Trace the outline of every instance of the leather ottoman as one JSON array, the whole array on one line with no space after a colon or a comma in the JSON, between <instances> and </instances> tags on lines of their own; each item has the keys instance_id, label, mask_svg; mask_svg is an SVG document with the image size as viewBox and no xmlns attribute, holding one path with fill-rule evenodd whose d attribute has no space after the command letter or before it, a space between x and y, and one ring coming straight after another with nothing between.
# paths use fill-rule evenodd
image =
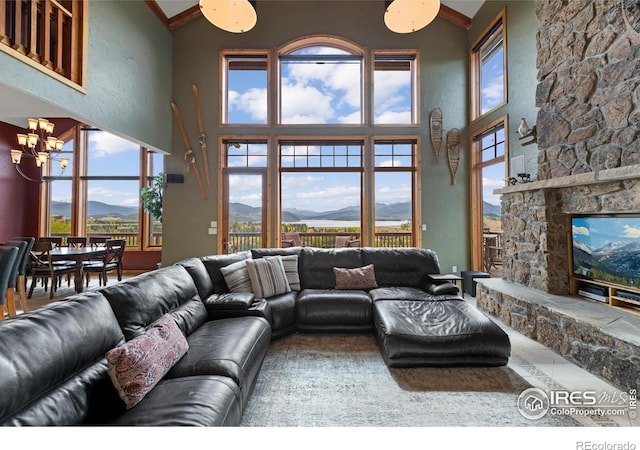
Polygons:
<instances>
[{"instance_id":1,"label":"leather ottoman","mask_svg":"<svg viewBox=\"0 0 640 450\"><path fill-rule=\"evenodd\" d=\"M390 367L449 366L502 366L507 364L510 353L510 342L506 333L496 324L472 305L463 300L429 301L395 300L381 300L374 303L373 307L376 335L385 363Z\"/></svg>"}]
</instances>

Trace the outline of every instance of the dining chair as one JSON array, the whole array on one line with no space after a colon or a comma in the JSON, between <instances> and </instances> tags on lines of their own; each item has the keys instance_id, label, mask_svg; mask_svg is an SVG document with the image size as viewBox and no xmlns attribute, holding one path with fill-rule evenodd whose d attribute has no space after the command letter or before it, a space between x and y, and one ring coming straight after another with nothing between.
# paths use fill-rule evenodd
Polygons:
<instances>
[{"instance_id":1,"label":"dining chair","mask_svg":"<svg viewBox=\"0 0 640 450\"><path fill-rule=\"evenodd\" d=\"M60 236L42 236L38 238L39 243L40 242L50 242L52 243L54 248L62 246L62 239L64 239Z\"/></svg>"},{"instance_id":2,"label":"dining chair","mask_svg":"<svg viewBox=\"0 0 640 450\"><path fill-rule=\"evenodd\" d=\"M67 237L66 242L68 247L76 248L85 247L87 244L87 239L86 237L76 236L71 236Z\"/></svg>"},{"instance_id":3,"label":"dining chair","mask_svg":"<svg viewBox=\"0 0 640 450\"><path fill-rule=\"evenodd\" d=\"M112 239L112 237L110 236L89 236L88 241L89 241L89 245L92 246L104 247L106 243L106 241Z\"/></svg>"},{"instance_id":4,"label":"dining chair","mask_svg":"<svg viewBox=\"0 0 640 450\"><path fill-rule=\"evenodd\" d=\"M98 273L100 286L107 286L108 274L110 272L116 271L118 281L122 281L124 251L126 246L126 239L110 239L105 242L106 251L101 261L90 261L84 264L83 268L84 270L86 281L86 285L88 286L91 273Z\"/></svg>"},{"instance_id":5,"label":"dining chair","mask_svg":"<svg viewBox=\"0 0 640 450\"><path fill-rule=\"evenodd\" d=\"M30 257L31 251L35 242L35 237L15 237L10 240L13 241L23 241L27 243L26 247L23 253L18 269L17 280L16 279L17 288L21 304L24 312L27 312L29 309L27 301L26 289L27 281L27 276L30 275Z\"/></svg>"},{"instance_id":6,"label":"dining chair","mask_svg":"<svg viewBox=\"0 0 640 450\"><path fill-rule=\"evenodd\" d=\"M18 254L15 260L13 272L9 280L6 292L6 300L7 310L10 317L17 315L16 304L16 291L19 292L18 298L23 312L27 312L29 310L24 291L24 287L22 284L23 279L19 279L19 275L23 268L25 258L30 247L29 242L22 240L10 240L1 245L18 247Z\"/></svg>"},{"instance_id":7,"label":"dining chair","mask_svg":"<svg viewBox=\"0 0 640 450\"><path fill-rule=\"evenodd\" d=\"M55 264L50 253L53 248L53 243L49 242L35 242L31 252L31 270L32 280L28 296L28 298L31 298L38 279L42 280L46 292L49 278L51 280L50 299L52 299L58 286L60 277L64 275L76 272L75 262L73 265L59 264Z\"/></svg>"},{"instance_id":8,"label":"dining chair","mask_svg":"<svg viewBox=\"0 0 640 450\"><path fill-rule=\"evenodd\" d=\"M14 271L15 262L18 256L18 248L13 246L0 246L0 320L4 320L5 312L5 302L6 292L11 278Z\"/></svg>"}]
</instances>

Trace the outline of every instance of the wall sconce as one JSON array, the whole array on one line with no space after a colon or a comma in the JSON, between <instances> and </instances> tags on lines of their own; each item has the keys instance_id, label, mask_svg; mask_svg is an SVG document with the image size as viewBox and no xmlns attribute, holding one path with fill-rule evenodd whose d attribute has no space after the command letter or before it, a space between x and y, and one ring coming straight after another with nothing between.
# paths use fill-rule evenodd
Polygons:
<instances>
[{"instance_id":1,"label":"wall sconce","mask_svg":"<svg viewBox=\"0 0 640 450\"><path fill-rule=\"evenodd\" d=\"M199 0L199 6L202 13L207 20L217 27L229 32L236 33L242 33L251 30L257 22L257 14L255 8L255 1L243 0Z\"/></svg>"},{"instance_id":2,"label":"wall sconce","mask_svg":"<svg viewBox=\"0 0 640 450\"><path fill-rule=\"evenodd\" d=\"M385 7L384 22L389 29L397 33L409 33L417 31L423 28L433 21L438 14L440 7L440 0L394 0L392 1L385 1Z\"/></svg>"}]
</instances>

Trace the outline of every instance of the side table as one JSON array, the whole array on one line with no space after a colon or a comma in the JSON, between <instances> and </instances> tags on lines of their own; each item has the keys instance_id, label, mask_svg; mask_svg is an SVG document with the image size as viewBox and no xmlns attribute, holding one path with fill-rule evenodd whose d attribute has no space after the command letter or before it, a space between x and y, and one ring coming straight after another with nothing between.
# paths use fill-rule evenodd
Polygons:
<instances>
[{"instance_id":1,"label":"side table","mask_svg":"<svg viewBox=\"0 0 640 450\"><path fill-rule=\"evenodd\" d=\"M453 274L427 274L427 278L431 281L438 283L439 282L450 282L457 286L459 281L460 283L459 288L462 293L462 283L463 277Z\"/></svg>"}]
</instances>

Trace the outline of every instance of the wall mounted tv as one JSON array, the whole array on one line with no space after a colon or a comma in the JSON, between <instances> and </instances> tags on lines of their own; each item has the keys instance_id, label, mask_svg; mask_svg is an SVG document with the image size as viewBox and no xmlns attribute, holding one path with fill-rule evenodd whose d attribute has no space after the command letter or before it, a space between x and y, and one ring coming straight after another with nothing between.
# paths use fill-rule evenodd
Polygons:
<instances>
[{"instance_id":1,"label":"wall mounted tv","mask_svg":"<svg viewBox=\"0 0 640 450\"><path fill-rule=\"evenodd\" d=\"M571 217L572 237L572 256L573 274L580 278L640 289L640 215L618 215L614 216L602 215L576 216Z\"/></svg>"}]
</instances>

